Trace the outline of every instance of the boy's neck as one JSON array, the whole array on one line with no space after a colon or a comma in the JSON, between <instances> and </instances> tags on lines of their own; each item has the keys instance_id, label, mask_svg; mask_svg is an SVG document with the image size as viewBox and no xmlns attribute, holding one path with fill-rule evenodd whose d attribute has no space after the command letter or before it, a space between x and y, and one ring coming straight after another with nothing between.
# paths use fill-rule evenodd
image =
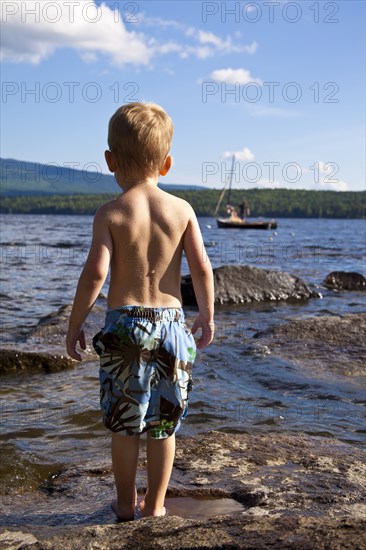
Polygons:
<instances>
[{"instance_id":1,"label":"boy's neck","mask_svg":"<svg viewBox=\"0 0 366 550\"><path fill-rule=\"evenodd\" d=\"M125 192L133 188L135 188L140 187L138 188L147 187L156 187L158 182L158 178L157 176L155 177L148 177L140 180L132 179L131 180L127 179L120 180L116 178L118 184L124 193Z\"/></svg>"}]
</instances>

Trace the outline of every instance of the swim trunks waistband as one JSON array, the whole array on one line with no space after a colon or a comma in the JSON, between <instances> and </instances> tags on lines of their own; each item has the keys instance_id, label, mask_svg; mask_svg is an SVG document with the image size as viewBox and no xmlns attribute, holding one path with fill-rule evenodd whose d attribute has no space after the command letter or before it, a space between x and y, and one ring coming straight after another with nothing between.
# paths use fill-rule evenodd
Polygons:
<instances>
[{"instance_id":1,"label":"swim trunks waistband","mask_svg":"<svg viewBox=\"0 0 366 550\"><path fill-rule=\"evenodd\" d=\"M139 319L146 319L153 322L160 321L175 321L184 320L184 314L182 308L177 308L159 307L157 308L141 306L122 306L115 308L108 308L107 313L116 312L127 317L131 317Z\"/></svg>"}]
</instances>

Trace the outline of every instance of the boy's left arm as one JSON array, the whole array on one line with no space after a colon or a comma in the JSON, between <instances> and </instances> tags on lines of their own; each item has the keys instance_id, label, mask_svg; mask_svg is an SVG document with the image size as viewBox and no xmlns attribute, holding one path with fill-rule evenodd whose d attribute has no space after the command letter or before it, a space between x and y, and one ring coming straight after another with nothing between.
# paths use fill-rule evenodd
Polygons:
<instances>
[{"instance_id":1,"label":"boy's left arm","mask_svg":"<svg viewBox=\"0 0 366 550\"><path fill-rule=\"evenodd\" d=\"M104 207L101 207L96 213L93 224L93 236L91 246L82 272L80 276L72 309L70 316L66 345L69 356L81 362L82 357L76 350L76 345L78 340L82 349L86 349L85 335L82 326L94 304L103 285L106 279L113 250L113 244L105 213Z\"/></svg>"}]
</instances>

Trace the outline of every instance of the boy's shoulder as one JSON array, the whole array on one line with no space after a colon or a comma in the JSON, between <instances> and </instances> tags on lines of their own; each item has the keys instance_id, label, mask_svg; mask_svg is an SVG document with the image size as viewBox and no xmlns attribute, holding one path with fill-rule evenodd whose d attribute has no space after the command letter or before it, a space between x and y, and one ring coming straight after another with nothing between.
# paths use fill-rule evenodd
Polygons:
<instances>
[{"instance_id":1,"label":"boy's shoulder","mask_svg":"<svg viewBox=\"0 0 366 550\"><path fill-rule=\"evenodd\" d=\"M160 188L157 188L155 193L150 197L150 201L161 206L163 205L167 205L177 213L178 211L185 214L190 217L190 216L194 215L194 210L188 201L180 197L174 195ZM122 194L105 203L98 208L96 215L108 218L112 217L116 214L123 214L126 208L129 210L128 206L131 204L136 204L136 198L123 193Z\"/></svg>"},{"instance_id":2,"label":"boy's shoulder","mask_svg":"<svg viewBox=\"0 0 366 550\"><path fill-rule=\"evenodd\" d=\"M166 201L171 204L172 208L183 213L189 217L195 216L194 210L190 203L187 200L172 194L169 192L159 188L159 191Z\"/></svg>"},{"instance_id":3,"label":"boy's shoulder","mask_svg":"<svg viewBox=\"0 0 366 550\"><path fill-rule=\"evenodd\" d=\"M117 211L120 207L119 203L117 201L118 197L115 198L101 205L97 210L95 214L95 218L97 218L102 219L100 218L108 219L113 213L113 212Z\"/></svg>"},{"instance_id":4,"label":"boy's shoulder","mask_svg":"<svg viewBox=\"0 0 366 550\"><path fill-rule=\"evenodd\" d=\"M97 210L94 216L94 224L97 224L97 226L110 228L115 225L119 225L124 222L125 214L123 205L119 199L121 197L115 197L115 198L101 205Z\"/></svg>"}]
</instances>

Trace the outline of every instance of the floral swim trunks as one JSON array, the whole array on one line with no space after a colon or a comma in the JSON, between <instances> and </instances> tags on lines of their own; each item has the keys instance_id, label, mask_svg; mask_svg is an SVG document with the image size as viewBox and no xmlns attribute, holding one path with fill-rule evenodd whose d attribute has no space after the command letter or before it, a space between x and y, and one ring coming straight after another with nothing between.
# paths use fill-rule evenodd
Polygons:
<instances>
[{"instance_id":1,"label":"floral swim trunks","mask_svg":"<svg viewBox=\"0 0 366 550\"><path fill-rule=\"evenodd\" d=\"M139 435L149 430L150 436L157 439L164 439L178 430L182 419L186 416L188 407L188 395L192 387L192 367L196 353L196 346L194 338L184 322L184 311L180 308L154 308L139 306L124 306L107 309L104 329L93 337L93 345L100 358L100 399L104 425L109 429L122 435Z\"/></svg>"}]
</instances>

